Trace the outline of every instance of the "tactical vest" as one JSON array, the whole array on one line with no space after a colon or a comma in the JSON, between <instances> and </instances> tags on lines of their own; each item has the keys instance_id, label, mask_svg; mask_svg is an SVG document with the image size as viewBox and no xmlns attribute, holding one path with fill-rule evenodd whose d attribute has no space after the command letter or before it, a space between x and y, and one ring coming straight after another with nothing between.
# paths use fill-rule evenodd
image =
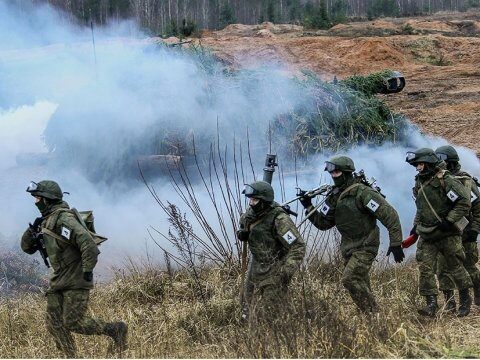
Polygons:
<instances>
[{"instance_id":1,"label":"tactical vest","mask_svg":"<svg viewBox=\"0 0 480 360\"><path fill-rule=\"evenodd\" d=\"M376 219L368 210L364 208L360 198L363 191L374 191L363 184L357 183L349 190L348 188L339 195L335 208L335 223L338 230L342 236L341 245L342 255L349 256L354 249L365 248L366 250L376 254L378 250L379 242L379 230L376 224Z\"/></svg>"},{"instance_id":2,"label":"tactical vest","mask_svg":"<svg viewBox=\"0 0 480 360\"><path fill-rule=\"evenodd\" d=\"M275 230L275 220L280 214L285 212L279 207L275 207L249 225L250 234L248 242L254 261L261 265L266 265L266 270L273 264L284 257L288 250L286 242L281 237Z\"/></svg>"},{"instance_id":3,"label":"tactical vest","mask_svg":"<svg viewBox=\"0 0 480 360\"><path fill-rule=\"evenodd\" d=\"M42 229L45 246L51 266L55 272L66 268L72 263L81 261L81 254L79 249L71 244L67 239L57 235L61 233L61 228L57 224L59 216L64 212L69 212L70 210L65 208L61 208L54 211L46 217L44 222L42 225Z\"/></svg>"},{"instance_id":4,"label":"tactical vest","mask_svg":"<svg viewBox=\"0 0 480 360\"><path fill-rule=\"evenodd\" d=\"M449 233L443 232L437 229L439 221L433 212L431 208L432 207L441 219L445 219L454 206L454 203L447 197L444 179L445 171L439 171L432 179L427 181L422 184L419 179L417 179L416 190L416 197L415 201L417 209L417 231L422 238L426 240L433 240L443 238L446 236L454 234L459 232L454 230ZM430 203L430 206L425 198L426 197Z\"/></svg>"}]
</instances>

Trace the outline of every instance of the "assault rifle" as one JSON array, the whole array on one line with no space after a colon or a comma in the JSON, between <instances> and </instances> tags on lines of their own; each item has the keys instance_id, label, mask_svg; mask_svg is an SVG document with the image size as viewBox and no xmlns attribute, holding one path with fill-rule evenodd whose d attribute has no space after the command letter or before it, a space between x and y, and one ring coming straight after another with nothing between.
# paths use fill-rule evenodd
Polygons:
<instances>
[{"instance_id":1,"label":"assault rifle","mask_svg":"<svg viewBox=\"0 0 480 360\"><path fill-rule=\"evenodd\" d=\"M43 220L43 217L38 217L40 218L36 218L33 224L29 223L29 229L31 233L34 240L36 246L45 264L50 269L50 265L48 261L48 254L47 254L45 246L43 237L43 233L41 232L41 228L40 226Z\"/></svg>"},{"instance_id":2,"label":"assault rifle","mask_svg":"<svg viewBox=\"0 0 480 360\"><path fill-rule=\"evenodd\" d=\"M369 181L366 177L364 170L360 170L357 174L357 172L354 173L354 177L359 181L369 187L370 187L375 190L385 198L386 196L381 192L381 188L380 187L376 185L376 180L373 176Z\"/></svg>"}]
</instances>

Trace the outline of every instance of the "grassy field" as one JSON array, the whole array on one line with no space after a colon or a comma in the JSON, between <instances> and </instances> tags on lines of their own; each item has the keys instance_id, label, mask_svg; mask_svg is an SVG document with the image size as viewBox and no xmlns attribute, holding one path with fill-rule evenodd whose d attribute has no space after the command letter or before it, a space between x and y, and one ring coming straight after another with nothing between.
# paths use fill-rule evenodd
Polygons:
<instances>
[{"instance_id":1,"label":"grassy field","mask_svg":"<svg viewBox=\"0 0 480 360\"><path fill-rule=\"evenodd\" d=\"M315 264L297 274L292 285L291 304L286 305L280 321L274 324L259 321L243 324L239 322L238 290L239 286L238 268L204 268L200 275L202 298L198 286L186 271L171 272L150 266L132 267L128 273L118 271L113 282L97 286L92 293L91 310L93 315L107 320L122 319L128 322L130 330L128 357L137 358L189 357L193 358L272 357L351 357L410 357L480 357L480 345L478 338L480 334L479 309L474 307L471 315L463 319L441 313L436 319L426 319L416 316L416 309L424 303L417 293L417 271L414 262L394 267L381 260L375 265L372 284L382 311L376 316L368 317L359 313L340 283L341 263L337 260ZM44 327L45 298L40 294L25 294L0 302L0 358L48 358L60 356ZM104 337L75 335L79 349L78 356L92 358L107 357L108 338Z\"/></svg>"}]
</instances>

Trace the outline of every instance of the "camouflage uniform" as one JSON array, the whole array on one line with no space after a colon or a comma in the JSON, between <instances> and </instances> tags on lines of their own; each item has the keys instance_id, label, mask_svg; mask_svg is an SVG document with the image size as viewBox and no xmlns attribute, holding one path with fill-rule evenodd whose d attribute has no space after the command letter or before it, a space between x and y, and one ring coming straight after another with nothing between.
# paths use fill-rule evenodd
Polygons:
<instances>
[{"instance_id":1,"label":"camouflage uniform","mask_svg":"<svg viewBox=\"0 0 480 360\"><path fill-rule=\"evenodd\" d=\"M273 202L273 188L271 197L267 197L263 202L261 211L256 211L250 207L241 215L239 232L247 235L242 239L248 242L251 256L244 292L245 301L250 306L253 299L261 309L271 309L279 305L283 305L290 281L302 262L305 254L305 244L294 223L278 203ZM256 182L250 185L255 186L271 187L267 182Z\"/></svg>"},{"instance_id":2,"label":"camouflage uniform","mask_svg":"<svg viewBox=\"0 0 480 360\"><path fill-rule=\"evenodd\" d=\"M124 339L118 339L118 330L122 330L126 334L126 325L122 323L107 323L99 319L92 318L88 314L89 291L93 288L93 270L96 264L99 251L92 237L69 209L68 204L61 200L62 193L56 183L48 181L38 183L39 188L46 185L51 187L59 193L53 198L46 197L45 205L41 210L43 219L41 225L46 253L53 271L46 294L47 300L47 311L46 322L48 331L53 335L57 348L70 357L76 357L76 347L71 332L89 335L108 335L113 337L117 345L125 346L117 342ZM30 229L27 229L21 238L21 249L28 254L34 254L38 248ZM41 197L48 196L38 190L30 191L32 195Z\"/></svg>"},{"instance_id":3,"label":"camouflage uniform","mask_svg":"<svg viewBox=\"0 0 480 360\"><path fill-rule=\"evenodd\" d=\"M422 148L407 156L407 161L414 166L420 163L425 164L425 170L416 176L413 191L417 210L414 222L415 230L420 237L417 248L416 259L419 265L419 293L426 297L427 306L419 311L421 315L433 316L437 310L437 297L438 291L435 274L437 259L439 254L443 254L446 265L454 280L457 287L464 295L473 284L463 264L465 256L461 242L461 232L453 225L463 217L468 215L470 207L470 195L466 188L447 171L439 168L439 161L432 149Z\"/></svg>"},{"instance_id":4,"label":"camouflage uniform","mask_svg":"<svg viewBox=\"0 0 480 360\"><path fill-rule=\"evenodd\" d=\"M476 304L480 306L480 272L476 265L478 261L478 249L476 241L480 228L480 193L477 184L470 174L461 170L458 155L453 147L449 146L444 146L437 149L436 154L445 154L445 159L448 163L448 167L452 174L470 191L471 199L471 209L467 218L469 222L462 235L462 244L465 255L465 259L463 263L472 280ZM449 305L449 310L454 310L456 306L453 296L453 292L455 288L454 280L447 267L443 255L439 254L437 268L437 274L440 289L444 292L446 300Z\"/></svg>"},{"instance_id":5,"label":"camouflage uniform","mask_svg":"<svg viewBox=\"0 0 480 360\"><path fill-rule=\"evenodd\" d=\"M368 312L377 311L377 305L370 284L369 273L379 248L379 228L376 223L377 219L389 230L390 249L394 248L400 255L396 261L400 263L403 259L403 252L400 247L402 240L401 226L397 212L384 198L378 191L362 183L352 175L354 169L352 160L351 168L347 168L351 172L342 171L347 175L344 183L339 186L334 186L331 194L326 197L324 205L320 206L320 211L315 211L309 219L319 230L326 230L336 226L341 235L340 249L345 261L345 267L342 277L343 284L361 311ZM342 163L337 159L351 159L344 157L335 157L329 163ZM309 205L306 210L307 214L312 211L313 206Z\"/></svg>"}]
</instances>

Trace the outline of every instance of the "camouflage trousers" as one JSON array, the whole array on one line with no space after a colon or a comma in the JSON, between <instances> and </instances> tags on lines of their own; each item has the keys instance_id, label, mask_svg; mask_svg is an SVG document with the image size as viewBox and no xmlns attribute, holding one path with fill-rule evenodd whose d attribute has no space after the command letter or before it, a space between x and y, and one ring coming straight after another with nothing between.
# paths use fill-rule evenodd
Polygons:
<instances>
[{"instance_id":1,"label":"camouflage trousers","mask_svg":"<svg viewBox=\"0 0 480 360\"><path fill-rule=\"evenodd\" d=\"M480 288L480 272L476 265L479 259L478 248L476 242L463 242L463 249L465 256L465 260L462 262L469 275L475 288ZM455 284L454 280L452 276L449 272L446 263L445 258L440 253L437 260L437 275L439 283L439 287L441 291L451 290L455 290Z\"/></svg>"},{"instance_id":2,"label":"camouflage trousers","mask_svg":"<svg viewBox=\"0 0 480 360\"><path fill-rule=\"evenodd\" d=\"M247 277L244 290L246 311L250 314L254 312L257 316L266 317L273 319L284 312L288 304L288 284L283 281L279 275L273 275L260 280L256 279L251 273L250 269Z\"/></svg>"},{"instance_id":3,"label":"camouflage trousers","mask_svg":"<svg viewBox=\"0 0 480 360\"><path fill-rule=\"evenodd\" d=\"M363 250L356 250L350 257L346 258L346 262L342 277L342 284L349 292L353 300L360 310L364 312L369 312L376 311L377 305L373 293L371 289L369 273L376 255L370 252Z\"/></svg>"},{"instance_id":4,"label":"camouflage trousers","mask_svg":"<svg viewBox=\"0 0 480 360\"><path fill-rule=\"evenodd\" d=\"M435 276L438 256L442 254L445 261L445 267L455 283L456 287L460 290L466 289L472 287L472 281L468 273L463 264L465 258L465 254L462 246L461 237L457 236L450 236L440 240L429 241L421 238L418 243L416 255L416 259L419 267L419 294L425 296L438 294L438 289Z\"/></svg>"},{"instance_id":5,"label":"camouflage trousers","mask_svg":"<svg viewBox=\"0 0 480 360\"><path fill-rule=\"evenodd\" d=\"M48 332L53 336L57 348L65 353L69 357L76 357L76 346L73 338L71 332L88 335L97 335L104 334L105 322L87 316L89 296L89 290L67 290L47 293L47 308L46 323Z\"/></svg>"}]
</instances>

